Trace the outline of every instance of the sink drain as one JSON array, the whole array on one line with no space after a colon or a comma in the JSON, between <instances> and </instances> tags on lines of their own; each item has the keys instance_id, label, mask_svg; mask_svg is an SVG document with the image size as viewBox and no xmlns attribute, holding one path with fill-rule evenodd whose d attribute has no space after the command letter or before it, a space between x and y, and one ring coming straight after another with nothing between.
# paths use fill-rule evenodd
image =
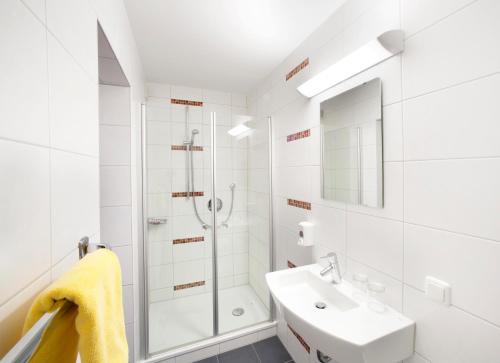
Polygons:
<instances>
[{"instance_id":1,"label":"sink drain","mask_svg":"<svg viewBox=\"0 0 500 363\"><path fill-rule=\"evenodd\" d=\"M320 309L324 309L328 306L323 302L316 302L315 305L316 308Z\"/></svg>"},{"instance_id":2,"label":"sink drain","mask_svg":"<svg viewBox=\"0 0 500 363\"><path fill-rule=\"evenodd\" d=\"M232 315L235 316L239 316L243 315L245 311L244 310L243 308L239 307L240 308L236 308L232 310Z\"/></svg>"}]
</instances>

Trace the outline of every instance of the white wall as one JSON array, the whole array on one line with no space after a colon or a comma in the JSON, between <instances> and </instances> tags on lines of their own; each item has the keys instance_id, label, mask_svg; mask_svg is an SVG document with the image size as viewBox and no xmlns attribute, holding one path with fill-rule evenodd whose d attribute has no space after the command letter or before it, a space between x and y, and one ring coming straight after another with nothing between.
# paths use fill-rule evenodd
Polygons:
<instances>
[{"instance_id":1,"label":"white wall","mask_svg":"<svg viewBox=\"0 0 500 363\"><path fill-rule=\"evenodd\" d=\"M134 286L133 275L132 217L131 166L130 88L106 85L99 85L100 158L100 205L101 241L110 245L112 249L117 255L120 261L122 273L122 289L127 337L129 344L129 357L133 357L134 304L133 293Z\"/></svg>"},{"instance_id":2,"label":"white wall","mask_svg":"<svg viewBox=\"0 0 500 363\"><path fill-rule=\"evenodd\" d=\"M249 108L260 117L272 115L274 123L275 221L278 268L286 268L288 260L298 265L310 263L331 250L341 255L346 279L358 270L367 273L371 279L383 282L388 288L383 300L417 321L416 356L408 361L434 363L471 362L492 363L500 361L500 314L500 291L494 277L499 274L500 246L500 191L500 151L497 95L500 87L500 52L498 46L500 3L493 0L420 1L408 0L350 0L315 32L267 78L249 99ZM376 77L381 77L383 86L385 207L374 209L327 201L320 199L319 166L319 102ZM392 28L403 28L406 33L406 51L309 100L296 93L296 87L302 82L382 32ZM425 298L424 279L426 275L434 276L452 284L452 307L444 307ZM316 246L310 251L296 247L296 224L302 220L310 220L316 223ZM310 357L282 322L279 333L298 362L308 361ZM286 83L284 75L308 56L311 64ZM286 136L310 128L310 136L289 143ZM311 203L311 210L288 206L287 198Z\"/></svg>"},{"instance_id":3,"label":"white wall","mask_svg":"<svg viewBox=\"0 0 500 363\"><path fill-rule=\"evenodd\" d=\"M4 354L20 336L22 321L33 297L77 261L77 242L83 235L89 235L93 243L99 241L99 158L97 40L97 20L99 19L132 86L133 126L140 115L138 103L142 98L143 90L141 69L123 3L117 0L99 1L73 0L69 1L45 0L31 1L7 0L0 3L0 46L2 50L0 84L0 170L0 247L2 251L0 262L0 354Z\"/></svg>"}]
</instances>

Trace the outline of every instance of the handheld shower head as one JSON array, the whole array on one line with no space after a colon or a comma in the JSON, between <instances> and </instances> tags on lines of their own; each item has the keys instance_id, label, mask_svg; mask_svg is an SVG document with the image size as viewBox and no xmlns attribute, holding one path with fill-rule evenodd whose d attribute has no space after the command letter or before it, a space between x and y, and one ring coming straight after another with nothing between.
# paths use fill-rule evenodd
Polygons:
<instances>
[{"instance_id":1,"label":"handheld shower head","mask_svg":"<svg viewBox=\"0 0 500 363\"><path fill-rule=\"evenodd\" d=\"M195 135L199 134L199 130L197 129L193 129L192 132L191 139L190 141L191 145L194 145L194 141Z\"/></svg>"}]
</instances>

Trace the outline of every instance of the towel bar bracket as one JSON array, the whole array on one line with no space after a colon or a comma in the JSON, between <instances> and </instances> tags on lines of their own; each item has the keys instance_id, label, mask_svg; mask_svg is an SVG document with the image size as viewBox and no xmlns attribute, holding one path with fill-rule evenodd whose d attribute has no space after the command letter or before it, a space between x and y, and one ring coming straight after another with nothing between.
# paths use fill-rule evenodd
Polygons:
<instances>
[{"instance_id":1,"label":"towel bar bracket","mask_svg":"<svg viewBox=\"0 0 500 363\"><path fill-rule=\"evenodd\" d=\"M78 244L79 258L80 259L81 259L90 252L89 249L91 246L95 246L95 249L99 249L104 248L111 249L109 245L105 243L103 243L91 244L89 241L89 237L85 236L80 239L80 240Z\"/></svg>"}]
</instances>

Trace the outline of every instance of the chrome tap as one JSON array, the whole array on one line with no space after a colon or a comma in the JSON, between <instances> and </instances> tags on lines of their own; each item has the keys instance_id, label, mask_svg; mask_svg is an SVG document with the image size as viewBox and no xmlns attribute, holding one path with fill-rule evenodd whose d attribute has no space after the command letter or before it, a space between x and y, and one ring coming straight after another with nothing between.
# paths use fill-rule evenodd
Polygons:
<instances>
[{"instance_id":1,"label":"chrome tap","mask_svg":"<svg viewBox=\"0 0 500 363\"><path fill-rule=\"evenodd\" d=\"M340 267L337 254L335 252L331 252L326 255L319 258L327 258L328 260L328 265L321 270L320 273L321 276L325 276L328 272L332 272L333 274L334 270L336 275L332 280L333 283L337 284L341 282L342 280L341 272L340 271Z\"/></svg>"}]
</instances>

